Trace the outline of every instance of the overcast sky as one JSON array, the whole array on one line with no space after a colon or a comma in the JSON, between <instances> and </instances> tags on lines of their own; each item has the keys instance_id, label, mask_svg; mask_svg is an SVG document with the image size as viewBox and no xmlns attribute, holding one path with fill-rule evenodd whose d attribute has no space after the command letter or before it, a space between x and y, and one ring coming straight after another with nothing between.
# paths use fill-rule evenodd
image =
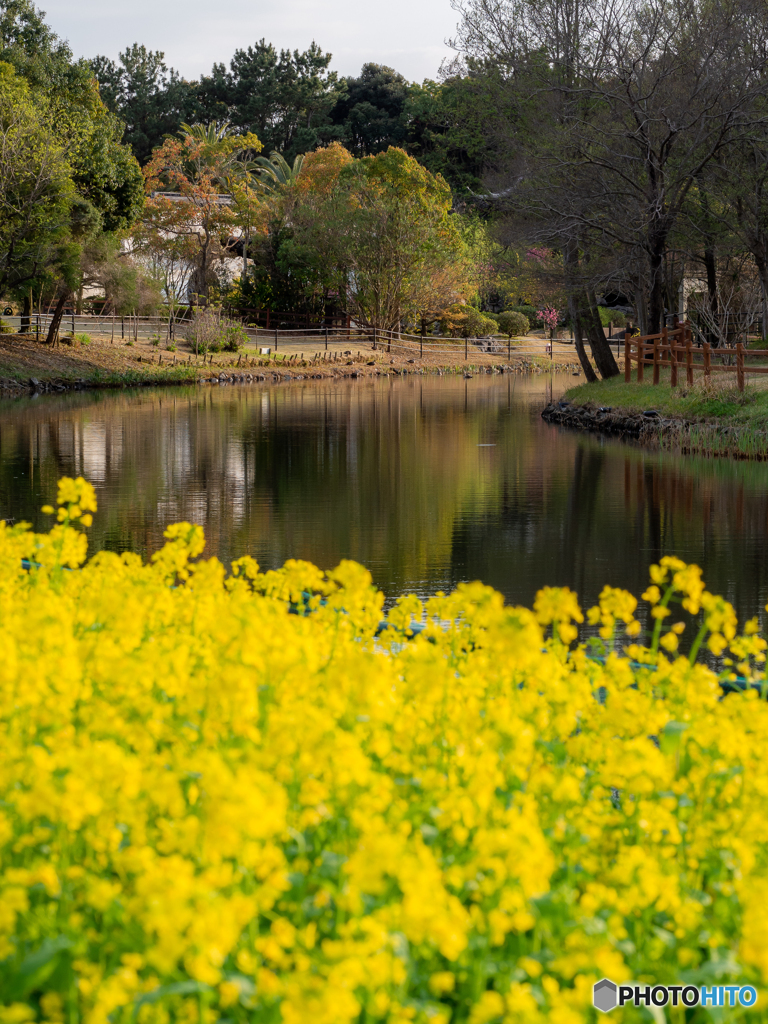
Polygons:
<instances>
[{"instance_id":1,"label":"overcast sky","mask_svg":"<svg viewBox=\"0 0 768 1024\"><path fill-rule=\"evenodd\" d=\"M263 37L278 48L304 49L314 40L324 51L333 53L332 68L343 74L357 74L364 62L387 64L415 82L436 77L442 59L450 53L443 41L453 33L457 18L448 0L312 0L188 0L171 2L160 0L37 0L37 5L47 12L46 20L62 38L68 39L74 55L90 57L100 53L115 58L120 50L134 42L144 43L149 49L165 51L166 61L189 79L209 70L214 62L228 62L235 49L244 48Z\"/></svg>"}]
</instances>

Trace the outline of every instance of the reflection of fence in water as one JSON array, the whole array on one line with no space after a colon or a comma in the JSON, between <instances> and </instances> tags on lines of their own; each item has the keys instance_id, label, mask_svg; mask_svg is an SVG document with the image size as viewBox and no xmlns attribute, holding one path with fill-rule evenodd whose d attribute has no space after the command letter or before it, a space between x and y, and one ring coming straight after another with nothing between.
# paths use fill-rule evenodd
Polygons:
<instances>
[{"instance_id":1,"label":"reflection of fence in water","mask_svg":"<svg viewBox=\"0 0 768 1024\"><path fill-rule=\"evenodd\" d=\"M643 382L645 365L653 365L653 385L660 384L660 372L662 368L669 368L671 387L677 387L679 370L685 369L687 385L693 385L696 370L701 370L706 378L713 372L729 371L736 373L738 390L744 391L746 369L753 373L768 373L768 365L746 367L746 357L768 357L768 349L751 350L738 343L732 349L720 346L713 348L707 341L694 348L691 325L687 322L671 330L665 327L659 334L633 337L628 330L625 335L625 382L631 382L633 358L636 366L636 379L638 383Z\"/></svg>"}]
</instances>

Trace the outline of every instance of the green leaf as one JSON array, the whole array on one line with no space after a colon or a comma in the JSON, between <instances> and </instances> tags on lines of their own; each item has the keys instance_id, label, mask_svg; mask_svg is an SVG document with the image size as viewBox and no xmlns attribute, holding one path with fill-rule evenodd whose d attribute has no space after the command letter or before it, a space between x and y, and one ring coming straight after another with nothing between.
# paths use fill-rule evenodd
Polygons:
<instances>
[{"instance_id":1,"label":"green leaf","mask_svg":"<svg viewBox=\"0 0 768 1024\"><path fill-rule=\"evenodd\" d=\"M37 950L26 955L21 961L4 962L3 972L5 976L2 980L0 990L6 1002L19 1000L42 986L59 966L62 955L71 948L71 942L66 936L60 936L54 939L46 939Z\"/></svg>"}]
</instances>

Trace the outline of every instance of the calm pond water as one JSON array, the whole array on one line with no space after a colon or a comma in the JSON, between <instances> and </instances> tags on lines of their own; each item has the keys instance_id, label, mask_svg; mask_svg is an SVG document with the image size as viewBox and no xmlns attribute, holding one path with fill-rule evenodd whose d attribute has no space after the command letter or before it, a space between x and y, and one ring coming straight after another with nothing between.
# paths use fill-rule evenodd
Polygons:
<instances>
[{"instance_id":1,"label":"calm pond water","mask_svg":"<svg viewBox=\"0 0 768 1024\"><path fill-rule=\"evenodd\" d=\"M49 521L38 509L54 498L57 477L82 474L96 484L100 508L90 533L91 547L151 553L161 545L165 525L183 518L205 526L208 553L227 562L247 552L269 569L292 557L311 560L326 569L349 557L364 563L389 599L412 590L423 596L477 578L501 591L510 602L528 604L543 584L569 585L591 604L604 583L626 586L639 594L647 584L647 565L669 552L702 565L709 585L735 603L741 616L762 611L768 595L768 465L672 457L547 426L538 416L543 403L569 386L572 377L483 378L430 377L77 394L0 402L0 518L27 520L42 530Z\"/></svg>"}]
</instances>

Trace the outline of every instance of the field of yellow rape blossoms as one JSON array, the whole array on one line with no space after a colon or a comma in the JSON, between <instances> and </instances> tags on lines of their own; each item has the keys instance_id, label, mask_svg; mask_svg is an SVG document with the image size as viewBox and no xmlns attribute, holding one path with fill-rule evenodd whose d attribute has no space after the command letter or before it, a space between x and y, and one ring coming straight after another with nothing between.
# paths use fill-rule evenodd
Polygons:
<instances>
[{"instance_id":1,"label":"field of yellow rape blossoms","mask_svg":"<svg viewBox=\"0 0 768 1024\"><path fill-rule=\"evenodd\" d=\"M705 591L698 569L671 558L652 568L645 615L631 595L607 588L588 616L606 646L601 660L574 645L582 614L572 592L542 590L532 610L505 607L500 595L477 583L426 603L405 597L388 615L392 626L377 637L383 603L364 568L347 562L327 574L298 561L264 574L246 557L229 572L215 560L200 560L202 532L189 524L174 525L152 562L103 552L86 562L86 529L96 508L94 492L84 480L61 480L58 517L48 535L19 526L0 529L0 1020L132 1024L270 1022L305 1024L495 1022L566 1024L595 1020L591 985L600 978L672 984L754 983L760 993L755 1010L616 1009L610 1020L768 1020L762 983L768 978L768 706L754 687L722 698L717 675L695 659L707 650L727 672L758 680L765 646L753 621L739 635L730 605ZM407 640L408 623L424 618L426 630ZM636 615L655 627L645 638Z\"/></svg>"}]
</instances>

